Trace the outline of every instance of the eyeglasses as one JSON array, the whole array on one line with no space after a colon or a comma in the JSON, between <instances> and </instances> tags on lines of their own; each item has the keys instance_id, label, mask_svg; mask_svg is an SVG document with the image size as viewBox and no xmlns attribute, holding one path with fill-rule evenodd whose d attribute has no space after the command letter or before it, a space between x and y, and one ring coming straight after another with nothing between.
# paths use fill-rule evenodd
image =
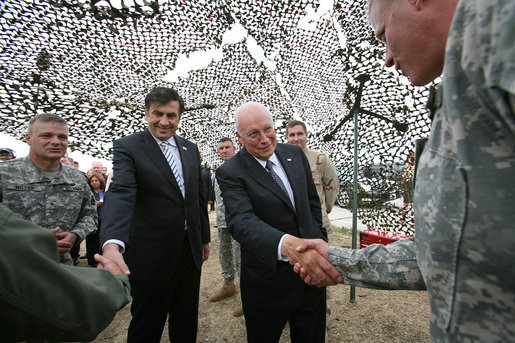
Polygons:
<instances>
[{"instance_id":1,"label":"eyeglasses","mask_svg":"<svg viewBox=\"0 0 515 343\"><path fill-rule=\"evenodd\" d=\"M260 137L262 131L265 135L268 135L274 132L274 128L271 126L269 126L262 130L253 130L249 132L246 134L247 138L253 139L254 140Z\"/></svg>"}]
</instances>

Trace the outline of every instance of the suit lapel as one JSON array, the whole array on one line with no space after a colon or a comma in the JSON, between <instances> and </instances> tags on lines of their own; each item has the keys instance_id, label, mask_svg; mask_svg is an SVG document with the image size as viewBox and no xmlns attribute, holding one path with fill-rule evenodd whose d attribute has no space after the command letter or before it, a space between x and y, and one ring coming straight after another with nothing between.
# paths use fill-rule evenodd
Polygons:
<instances>
[{"instance_id":1,"label":"suit lapel","mask_svg":"<svg viewBox=\"0 0 515 343\"><path fill-rule=\"evenodd\" d=\"M240 152L240 158L243 164L247 170L250 177L251 177L265 188L277 196L281 199L294 211L293 206L288 196L280 187L272 177L255 159L252 155L247 152L245 148L242 148Z\"/></svg>"},{"instance_id":2,"label":"suit lapel","mask_svg":"<svg viewBox=\"0 0 515 343\"><path fill-rule=\"evenodd\" d=\"M162 172L165 178L180 192L180 188L170 167L160 148L155 140L148 130L147 128L143 133L141 137L141 148L156 167L158 169Z\"/></svg>"},{"instance_id":3,"label":"suit lapel","mask_svg":"<svg viewBox=\"0 0 515 343\"><path fill-rule=\"evenodd\" d=\"M185 193L188 188L189 183L190 179L190 172L189 174L190 169L193 164L193 161L191 161L192 156L191 155L187 148L184 144L184 140L181 136L174 135L175 142L176 142L181 160L182 167L183 173L183 178Z\"/></svg>"},{"instance_id":4,"label":"suit lapel","mask_svg":"<svg viewBox=\"0 0 515 343\"><path fill-rule=\"evenodd\" d=\"M298 195L299 190L298 186L299 184L297 181L299 173L299 168L302 168L302 165L299 165L299 161L297 161L294 157L284 150L280 144L277 144L275 152L287 176L291 186L293 193L293 197L296 204L299 204Z\"/></svg>"}]
</instances>

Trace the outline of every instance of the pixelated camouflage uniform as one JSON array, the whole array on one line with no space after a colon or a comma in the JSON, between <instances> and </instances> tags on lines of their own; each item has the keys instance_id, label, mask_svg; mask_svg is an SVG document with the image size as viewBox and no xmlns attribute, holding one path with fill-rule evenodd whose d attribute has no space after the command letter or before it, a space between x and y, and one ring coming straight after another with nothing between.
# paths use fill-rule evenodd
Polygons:
<instances>
[{"instance_id":1,"label":"pixelated camouflage uniform","mask_svg":"<svg viewBox=\"0 0 515 343\"><path fill-rule=\"evenodd\" d=\"M414 206L415 216L415 238L382 247L375 245L354 252L344 249L330 248L329 259L332 263L339 264L347 283L372 286L417 289L422 287L419 271L427 286L431 307L430 337L432 342L515 342L515 118L513 108L515 101L515 45L512 40L515 29L515 0L461 0L455 13L447 44L442 84L442 105L435 115L431 135L420 158L416 177Z\"/></svg>"},{"instance_id":2,"label":"pixelated camouflage uniform","mask_svg":"<svg viewBox=\"0 0 515 343\"><path fill-rule=\"evenodd\" d=\"M313 149L306 148L305 153L311 168L313 178L319 198L321 203L323 227L326 228L329 237L332 232L330 221L328 215L331 211L336 200L339 190L339 182L335 167L328 157L323 153L312 150Z\"/></svg>"},{"instance_id":3,"label":"pixelated camouflage uniform","mask_svg":"<svg viewBox=\"0 0 515 343\"><path fill-rule=\"evenodd\" d=\"M94 198L85 178L80 172L72 168L61 165L59 171L51 181L42 174L28 157L8 161L0 165L0 202L26 219L48 229L59 227L61 231L76 233L79 238L78 242L82 241L89 233L97 230L97 213ZM62 263L71 264L71 255L67 253L60 258Z\"/></svg>"},{"instance_id":4,"label":"pixelated camouflage uniform","mask_svg":"<svg viewBox=\"0 0 515 343\"><path fill-rule=\"evenodd\" d=\"M222 276L226 279L233 279L240 274L241 258L240 254L241 254L240 244L233 239L227 226L225 219L225 207L218 182L215 180L214 184L216 203L216 221L218 229L218 235L220 244L219 253L219 257L222 270Z\"/></svg>"}]
</instances>

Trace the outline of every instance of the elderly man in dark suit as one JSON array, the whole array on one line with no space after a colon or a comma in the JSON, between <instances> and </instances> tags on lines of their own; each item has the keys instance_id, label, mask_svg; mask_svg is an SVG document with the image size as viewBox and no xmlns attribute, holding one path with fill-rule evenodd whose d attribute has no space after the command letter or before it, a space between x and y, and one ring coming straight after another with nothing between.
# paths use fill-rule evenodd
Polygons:
<instances>
[{"instance_id":1,"label":"elderly man in dark suit","mask_svg":"<svg viewBox=\"0 0 515 343\"><path fill-rule=\"evenodd\" d=\"M113 168L115 177L105 197L101 236L104 256L116 262L124 272L130 276L133 300L131 308L132 319L128 331L128 342L159 342L167 315L169 316L169 334L171 342L196 342L201 263L208 258L210 237L204 186L202 181L198 147L194 143L175 135L185 103L175 90L161 87L152 89L145 99L145 117L148 123L148 129L114 141Z\"/></svg>"},{"instance_id":2,"label":"elderly man in dark suit","mask_svg":"<svg viewBox=\"0 0 515 343\"><path fill-rule=\"evenodd\" d=\"M293 342L324 342L326 305L325 289L306 285L293 271L288 262L299 261L298 254L295 249L301 237L314 237L328 239L322 225L320 202L313 182L308 161L299 147L277 143L271 113L259 103L246 103L236 111L235 118L238 139L244 148L219 168L216 173L226 209L227 225L236 240L241 243L241 295L247 330L247 342L278 342L286 322L290 323L290 335ZM339 276L335 269L328 269L334 278ZM319 270L321 277L325 277L324 270Z\"/></svg>"}]
</instances>

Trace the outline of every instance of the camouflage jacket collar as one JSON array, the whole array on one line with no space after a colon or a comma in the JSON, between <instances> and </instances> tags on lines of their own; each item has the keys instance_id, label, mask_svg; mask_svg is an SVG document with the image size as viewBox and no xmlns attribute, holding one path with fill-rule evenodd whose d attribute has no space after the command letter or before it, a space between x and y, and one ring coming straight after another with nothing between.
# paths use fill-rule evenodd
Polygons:
<instances>
[{"instance_id":1,"label":"camouflage jacket collar","mask_svg":"<svg viewBox=\"0 0 515 343\"><path fill-rule=\"evenodd\" d=\"M24 159L24 167L21 172L25 174L26 180L30 183L39 183L62 184L74 184L74 182L68 178L65 168L61 163L59 169L59 170L53 179L51 180L44 175L27 155Z\"/></svg>"}]
</instances>

